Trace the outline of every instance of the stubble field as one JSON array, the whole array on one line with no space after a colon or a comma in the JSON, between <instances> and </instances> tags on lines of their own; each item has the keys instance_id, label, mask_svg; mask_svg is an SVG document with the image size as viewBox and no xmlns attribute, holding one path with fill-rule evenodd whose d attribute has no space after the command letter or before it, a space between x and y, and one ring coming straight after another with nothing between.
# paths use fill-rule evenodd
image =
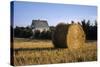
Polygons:
<instances>
[{"instance_id":1,"label":"stubble field","mask_svg":"<svg viewBox=\"0 0 100 67\"><path fill-rule=\"evenodd\" d=\"M49 64L60 63L64 63L77 62L92 61L96 61L97 59L97 42L95 41L88 41L82 46L82 50L71 51L67 48L54 48L54 47L51 40L35 40L37 39L33 40L29 39L16 38L15 37L13 47L14 51L13 55L14 57L14 65L25 65L40 64Z\"/></svg>"}]
</instances>

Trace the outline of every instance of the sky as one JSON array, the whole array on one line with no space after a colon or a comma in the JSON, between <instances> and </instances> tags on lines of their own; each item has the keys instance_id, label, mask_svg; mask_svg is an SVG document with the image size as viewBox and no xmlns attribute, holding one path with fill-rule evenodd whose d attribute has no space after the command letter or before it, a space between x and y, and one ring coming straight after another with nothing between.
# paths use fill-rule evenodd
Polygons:
<instances>
[{"instance_id":1,"label":"sky","mask_svg":"<svg viewBox=\"0 0 100 67\"><path fill-rule=\"evenodd\" d=\"M13 21L14 19L13 24L14 22L14 27L19 26L25 26L23 27L31 25L33 19L38 20L38 19L43 20L47 20L50 27L51 26L56 26L59 22L70 23L72 20L76 22L80 21L84 19L87 21L88 20L89 20L93 23L97 18L97 7L95 6L77 5L67 4L61 4L47 3L31 2L15 1L14 2L14 6L13 6L14 8Z\"/></svg>"}]
</instances>

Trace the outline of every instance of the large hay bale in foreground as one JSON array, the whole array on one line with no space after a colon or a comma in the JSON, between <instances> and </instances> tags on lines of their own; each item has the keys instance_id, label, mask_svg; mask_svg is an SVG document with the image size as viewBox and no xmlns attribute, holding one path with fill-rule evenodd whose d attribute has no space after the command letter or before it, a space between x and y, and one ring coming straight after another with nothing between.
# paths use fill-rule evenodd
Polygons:
<instances>
[{"instance_id":1,"label":"large hay bale in foreground","mask_svg":"<svg viewBox=\"0 0 100 67\"><path fill-rule=\"evenodd\" d=\"M67 48L67 47L71 50L75 50L73 49L77 50L75 49L80 49L84 43L85 41L85 35L83 30L80 24L74 24L76 23L71 24L67 24L61 23L57 25L54 32L52 36L52 40L55 47L60 48Z\"/></svg>"},{"instance_id":2,"label":"large hay bale in foreground","mask_svg":"<svg viewBox=\"0 0 100 67\"><path fill-rule=\"evenodd\" d=\"M52 40L53 43L56 48L67 48L66 36L68 31L68 26L70 25L63 23L59 23L56 27L54 33L53 31Z\"/></svg>"},{"instance_id":3,"label":"large hay bale in foreground","mask_svg":"<svg viewBox=\"0 0 100 67\"><path fill-rule=\"evenodd\" d=\"M66 37L67 44L69 49L72 50L82 49L82 47L85 42L85 34L81 26L82 25L76 24L71 24L69 27L67 36Z\"/></svg>"}]
</instances>

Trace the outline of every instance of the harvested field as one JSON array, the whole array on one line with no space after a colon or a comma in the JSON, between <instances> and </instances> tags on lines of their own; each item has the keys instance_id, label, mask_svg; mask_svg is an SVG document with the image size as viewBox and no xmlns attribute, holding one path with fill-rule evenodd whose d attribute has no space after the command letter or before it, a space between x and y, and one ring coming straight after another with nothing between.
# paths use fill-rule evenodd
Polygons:
<instances>
[{"instance_id":1,"label":"harvested field","mask_svg":"<svg viewBox=\"0 0 100 67\"><path fill-rule=\"evenodd\" d=\"M62 63L77 62L92 61L96 61L97 59L97 42L95 41L87 41L83 46L82 45L83 49L82 51L79 50L71 52L70 53L69 49L65 48L54 48L54 47L51 40L36 40L24 39L16 38L18 39L14 39L14 45L13 43L14 47L14 55L13 53L14 61L14 65L25 65L40 64L47 64Z\"/></svg>"}]
</instances>

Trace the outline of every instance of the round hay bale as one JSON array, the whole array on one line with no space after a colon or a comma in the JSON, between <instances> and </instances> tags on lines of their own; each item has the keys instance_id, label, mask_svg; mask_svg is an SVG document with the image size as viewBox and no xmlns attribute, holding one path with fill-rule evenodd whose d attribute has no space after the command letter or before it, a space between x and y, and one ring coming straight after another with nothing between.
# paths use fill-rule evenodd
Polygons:
<instances>
[{"instance_id":1,"label":"round hay bale","mask_svg":"<svg viewBox=\"0 0 100 67\"><path fill-rule=\"evenodd\" d=\"M69 26L68 33L66 37L67 44L69 49L72 50L82 49L82 47L85 42L85 34L80 24L74 24L76 23L72 24Z\"/></svg>"},{"instance_id":2,"label":"round hay bale","mask_svg":"<svg viewBox=\"0 0 100 67\"><path fill-rule=\"evenodd\" d=\"M56 48L67 48L66 35L67 37L68 28L69 24L61 23L59 23L56 27L53 33L52 37L52 41L53 43Z\"/></svg>"}]
</instances>

